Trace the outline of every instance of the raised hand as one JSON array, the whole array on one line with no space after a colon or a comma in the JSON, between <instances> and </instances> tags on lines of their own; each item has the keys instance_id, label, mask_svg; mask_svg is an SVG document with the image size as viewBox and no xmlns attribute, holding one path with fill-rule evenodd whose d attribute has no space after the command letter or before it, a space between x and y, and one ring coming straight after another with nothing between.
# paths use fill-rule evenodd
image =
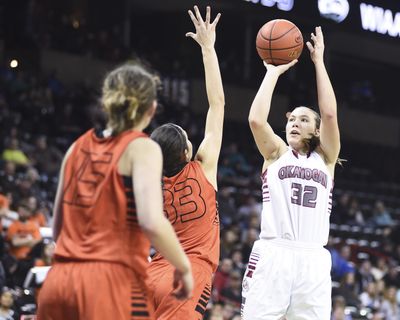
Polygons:
<instances>
[{"instance_id":1,"label":"raised hand","mask_svg":"<svg viewBox=\"0 0 400 320\"><path fill-rule=\"evenodd\" d=\"M188 10L189 15L196 29L196 33L190 32L186 33L186 37L190 37L194 39L201 47L213 47L215 42L216 36L215 32L216 26L220 18L221 14L219 12L212 23L210 22L211 16L211 10L209 6L207 6L206 11L206 17L204 21L202 17L197 6L194 6L194 13L190 10Z\"/></svg>"},{"instance_id":2,"label":"raised hand","mask_svg":"<svg viewBox=\"0 0 400 320\"><path fill-rule=\"evenodd\" d=\"M298 61L297 59L290 61L289 63L275 66L276 65L269 64L265 61L263 61L265 67L266 67L268 72L276 72L280 75L287 71L290 68L295 65Z\"/></svg>"},{"instance_id":3,"label":"raised hand","mask_svg":"<svg viewBox=\"0 0 400 320\"><path fill-rule=\"evenodd\" d=\"M324 39L321 27L320 26L315 28L315 34L311 32L311 39L313 43L313 45L310 41L306 42L306 44L310 52L310 54L311 58L314 63L321 61L323 61L324 45Z\"/></svg>"}]
</instances>

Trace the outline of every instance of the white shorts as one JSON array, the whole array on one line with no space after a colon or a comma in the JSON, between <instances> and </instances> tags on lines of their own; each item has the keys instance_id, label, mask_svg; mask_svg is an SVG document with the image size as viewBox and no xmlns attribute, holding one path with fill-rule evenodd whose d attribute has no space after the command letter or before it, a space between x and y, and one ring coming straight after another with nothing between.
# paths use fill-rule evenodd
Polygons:
<instances>
[{"instance_id":1,"label":"white shorts","mask_svg":"<svg viewBox=\"0 0 400 320\"><path fill-rule=\"evenodd\" d=\"M330 252L321 246L280 239L272 240L257 240L254 244L243 279L242 290L242 320L278 320L285 316L287 320L329 320L331 312L331 293L332 289L330 271L331 273L331 257Z\"/></svg>"}]
</instances>

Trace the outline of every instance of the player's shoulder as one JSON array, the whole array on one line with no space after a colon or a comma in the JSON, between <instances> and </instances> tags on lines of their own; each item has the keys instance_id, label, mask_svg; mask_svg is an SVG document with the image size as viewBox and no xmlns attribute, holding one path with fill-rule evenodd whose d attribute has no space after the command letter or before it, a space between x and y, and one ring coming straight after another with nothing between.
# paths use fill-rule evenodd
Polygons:
<instances>
[{"instance_id":1,"label":"player's shoulder","mask_svg":"<svg viewBox=\"0 0 400 320\"><path fill-rule=\"evenodd\" d=\"M157 143L147 136L140 136L128 143L127 148L128 149L140 149L157 150L161 150L160 146Z\"/></svg>"},{"instance_id":2,"label":"player's shoulder","mask_svg":"<svg viewBox=\"0 0 400 320\"><path fill-rule=\"evenodd\" d=\"M150 138L146 136L141 136L143 137L138 137L129 143L126 148L126 152L131 155L156 156L160 156L160 158L162 154L160 146L154 141Z\"/></svg>"}]
</instances>

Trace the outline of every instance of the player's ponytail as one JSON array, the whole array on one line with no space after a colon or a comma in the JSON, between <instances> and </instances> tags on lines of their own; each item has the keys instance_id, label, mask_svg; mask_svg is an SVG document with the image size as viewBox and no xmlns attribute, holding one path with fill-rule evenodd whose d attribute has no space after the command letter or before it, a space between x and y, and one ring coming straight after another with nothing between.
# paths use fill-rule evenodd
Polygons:
<instances>
[{"instance_id":1,"label":"player's ponytail","mask_svg":"<svg viewBox=\"0 0 400 320\"><path fill-rule=\"evenodd\" d=\"M319 136L312 135L310 138L303 139L303 141L307 148L309 153L313 152L320 144L320 140ZM321 118L318 112L310 108L309 109L313 112L316 126L316 129L320 129L321 122Z\"/></svg>"},{"instance_id":2,"label":"player's ponytail","mask_svg":"<svg viewBox=\"0 0 400 320\"><path fill-rule=\"evenodd\" d=\"M153 102L157 97L157 89L159 85L159 79L148 71L142 66L138 64L132 65L128 64L120 67L110 72L105 79L103 86L102 103L108 115L108 125L112 130L114 136L126 130L130 129L141 120L144 114L151 106Z\"/></svg>"},{"instance_id":3,"label":"player's ponytail","mask_svg":"<svg viewBox=\"0 0 400 320\"><path fill-rule=\"evenodd\" d=\"M303 139L303 141L309 151L309 153L313 152L319 145L320 147L320 137L314 135L309 138L305 139ZM316 127L316 129L320 129L321 122L321 118L318 112L310 108L309 108L313 113L315 117ZM343 162L347 161L346 159L338 158L336 162L336 164L343 166Z\"/></svg>"}]
</instances>

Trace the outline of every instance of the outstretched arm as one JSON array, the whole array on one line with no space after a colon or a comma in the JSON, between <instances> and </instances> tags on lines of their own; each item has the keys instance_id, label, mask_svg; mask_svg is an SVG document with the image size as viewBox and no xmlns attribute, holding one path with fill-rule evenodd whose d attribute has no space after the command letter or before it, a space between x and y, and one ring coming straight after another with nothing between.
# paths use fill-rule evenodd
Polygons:
<instances>
[{"instance_id":1,"label":"outstretched arm","mask_svg":"<svg viewBox=\"0 0 400 320\"><path fill-rule=\"evenodd\" d=\"M324 39L321 27L315 27L315 34L311 33L311 39L314 43L308 42L306 44L310 52L311 58L315 67L317 87L319 110L320 110L321 118L320 134L321 148L328 164L335 164L338 158L340 147L340 136L337 117L337 105L334 91L326 69L323 58L324 48Z\"/></svg>"},{"instance_id":2,"label":"outstretched arm","mask_svg":"<svg viewBox=\"0 0 400 320\"><path fill-rule=\"evenodd\" d=\"M211 8L207 7L206 17L204 22L197 6L194 7L195 14L189 9L189 14L197 32L195 33L190 32L185 35L192 38L201 46L205 74L206 89L209 105L209 109L207 114L204 138L200 145L195 158L200 161L207 177L210 182L217 190L217 167L221 146L222 140L225 100L222 82L217 55L214 47L216 36L215 30L221 14L217 15L213 22L210 22L211 14Z\"/></svg>"},{"instance_id":3,"label":"outstretched arm","mask_svg":"<svg viewBox=\"0 0 400 320\"><path fill-rule=\"evenodd\" d=\"M270 110L272 97L278 78L282 74L295 64L298 60L294 60L287 64L276 66L264 63L267 69L266 74L256 95L252 103L248 119L251 130L259 151L264 158L266 162L268 162L278 158L287 148L286 143L278 136L274 132L272 128L267 121Z\"/></svg>"}]
</instances>

